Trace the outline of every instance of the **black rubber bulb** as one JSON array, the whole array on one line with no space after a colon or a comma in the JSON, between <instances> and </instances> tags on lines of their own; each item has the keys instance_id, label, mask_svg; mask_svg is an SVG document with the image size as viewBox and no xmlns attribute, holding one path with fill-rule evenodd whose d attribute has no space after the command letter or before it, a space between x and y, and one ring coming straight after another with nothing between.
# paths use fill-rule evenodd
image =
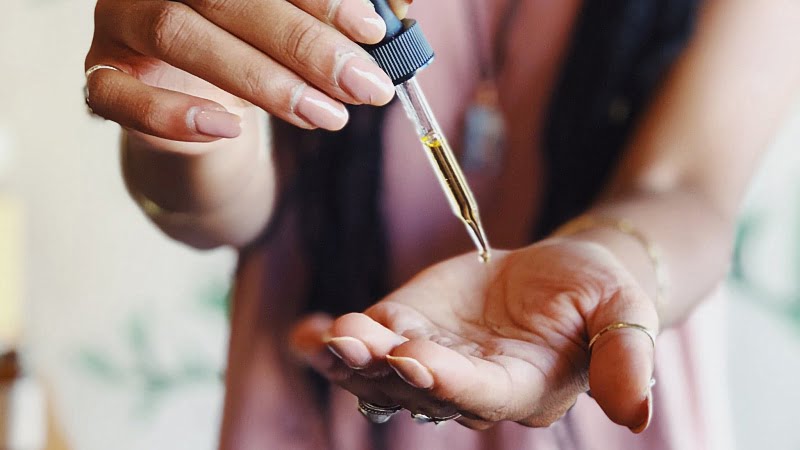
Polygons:
<instances>
[{"instance_id":1,"label":"black rubber bulb","mask_svg":"<svg viewBox=\"0 0 800 450\"><path fill-rule=\"evenodd\" d=\"M383 19L386 24L387 33L383 40L375 45L362 45L392 80L394 84L398 85L412 78L418 70L428 65L434 57L434 52L425 38L417 22L408 18L401 20L396 16L389 5L388 0L370 0L376 11Z\"/></svg>"},{"instance_id":2,"label":"black rubber bulb","mask_svg":"<svg viewBox=\"0 0 800 450\"><path fill-rule=\"evenodd\" d=\"M392 39L404 31L404 26L402 22L395 14L391 8L387 0L370 0L374 6L376 11L384 21L386 25L387 31L384 41Z\"/></svg>"}]
</instances>

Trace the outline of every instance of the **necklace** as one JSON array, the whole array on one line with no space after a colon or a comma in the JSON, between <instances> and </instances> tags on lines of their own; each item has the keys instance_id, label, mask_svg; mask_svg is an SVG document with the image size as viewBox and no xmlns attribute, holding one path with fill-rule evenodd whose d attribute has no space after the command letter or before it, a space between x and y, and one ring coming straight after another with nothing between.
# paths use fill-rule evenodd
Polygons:
<instances>
[{"instance_id":1,"label":"necklace","mask_svg":"<svg viewBox=\"0 0 800 450\"><path fill-rule=\"evenodd\" d=\"M475 39L474 45L477 51L480 74L480 79L470 104L465 113L461 163L465 171L474 173L479 172L486 177L497 174L502 167L507 143L507 130L504 116L500 107L497 75L503 71L506 62L508 42L512 23L522 3L522 0L508 0L494 34L494 40L489 44L490 54L486 52L484 27L480 22L480 14L476 3L480 0L471 0L468 7Z\"/></svg>"}]
</instances>

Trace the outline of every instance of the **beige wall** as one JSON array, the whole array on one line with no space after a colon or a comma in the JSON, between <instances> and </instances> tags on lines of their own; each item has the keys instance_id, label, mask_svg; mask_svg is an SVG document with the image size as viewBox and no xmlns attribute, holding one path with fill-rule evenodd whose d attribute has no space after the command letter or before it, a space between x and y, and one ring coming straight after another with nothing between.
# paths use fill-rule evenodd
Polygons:
<instances>
[{"instance_id":1,"label":"beige wall","mask_svg":"<svg viewBox=\"0 0 800 450\"><path fill-rule=\"evenodd\" d=\"M232 252L197 253L163 238L138 212L127 197L119 176L117 150L118 126L88 117L83 104L83 57L91 38L93 0L3 0L0 20L0 131L13 157L10 184L26 208L25 345L32 366L49 381L54 392L58 416L76 450L190 448L213 449L222 395L219 378L208 373L222 368L227 327L221 310L205 305L226 288L233 263ZM145 370L135 367L141 360L154 367Z\"/></svg>"}]
</instances>

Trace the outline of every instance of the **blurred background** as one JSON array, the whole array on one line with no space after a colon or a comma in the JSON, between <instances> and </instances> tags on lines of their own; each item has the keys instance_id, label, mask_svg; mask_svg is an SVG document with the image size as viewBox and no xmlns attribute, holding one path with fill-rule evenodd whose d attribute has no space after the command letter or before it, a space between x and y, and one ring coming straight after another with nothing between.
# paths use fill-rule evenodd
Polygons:
<instances>
[{"instance_id":1,"label":"blurred background","mask_svg":"<svg viewBox=\"0 0 800 450\"><path fill-rule=\"evenodd\" d=\"M83 102L83 57L91 39L93 0L3 0L0 15L0 258L0 331L0 341L18 339L25 368L39 381L39 398L49 411L54 450L215 449L223 395L222 375L227 336L226 297L236 256L230 251L196 252L164 238L137 210L124 191L117 156L118 126L87 116ZM800 450L800 430L795 410L800 401L800 390L796 382L800 367L800 150L800 102L796 113L787 121L751 190L738 232L735 259L725 287L730 298L726 322L729 336L728 371L737 445L741 449Z\"/></svg>"}]
</instances>

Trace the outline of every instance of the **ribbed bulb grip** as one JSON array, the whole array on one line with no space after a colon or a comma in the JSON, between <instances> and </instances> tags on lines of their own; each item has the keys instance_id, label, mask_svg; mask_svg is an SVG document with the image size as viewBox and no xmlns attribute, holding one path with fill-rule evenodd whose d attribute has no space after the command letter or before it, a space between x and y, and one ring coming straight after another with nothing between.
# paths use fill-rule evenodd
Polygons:
<instances>
[{"instance_id":1,"label":"ribbed bulb grip","mask_svg":"<svg viewBox=\"0 0 800 450\"><path fill-rule=\"evenodd\" d=\"M434 51L423 34L421 28L414 19L403 19L403 30L394 37L378 44L364 47L368 53L375 59L377 63L389 76L396 86L410 79L421 69L429 64L434 59Z\"/></svg>"}]
</instances>

